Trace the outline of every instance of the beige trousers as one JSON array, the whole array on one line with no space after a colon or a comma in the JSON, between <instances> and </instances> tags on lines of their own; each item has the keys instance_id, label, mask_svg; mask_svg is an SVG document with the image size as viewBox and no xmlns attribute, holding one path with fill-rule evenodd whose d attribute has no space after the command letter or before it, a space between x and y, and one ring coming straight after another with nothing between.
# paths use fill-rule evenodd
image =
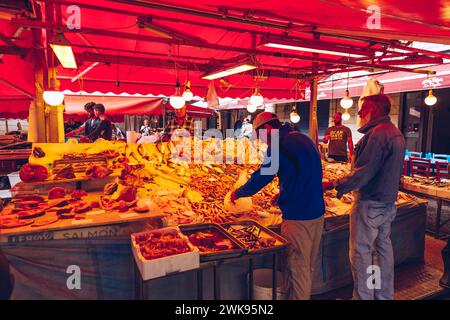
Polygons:
<instances>
[{"instance_id":1,"label":"beige trousers","mask_svg":"<svg viewBox=\"0 0 450 320\"><path fill-rule=\"evenodd\" d=\"M293 300L309 300L311 293L313 272L317 256L320 248L320 244L322 236L324 220L323 216L316 219L303 221L295 220L283 220L281 227L281 233L290 243L287 249L287 255L285 258L283 276L284 274L283 285L288 299Z\"/></svg>"}]
</instances>

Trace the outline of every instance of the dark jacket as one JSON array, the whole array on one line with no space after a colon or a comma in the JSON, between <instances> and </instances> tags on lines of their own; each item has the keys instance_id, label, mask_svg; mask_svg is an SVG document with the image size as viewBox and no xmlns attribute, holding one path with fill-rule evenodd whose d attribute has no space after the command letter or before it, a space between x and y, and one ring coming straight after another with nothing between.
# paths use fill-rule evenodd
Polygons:
<instances>
[{"instance_id":1,"label":"dark jacket","mask_svg":"<svg viewBox=\"0 0 450 320\"><path fill-rule=\"evenodd\" d=\"M103 120L98 119L99 122L95 128L88 136L91 141L95 141L100 138L107 140L112 140L112 123L107 119L101 119Z\"/></svg>"},{"instance_id":2,"label":"dark jacket","mask_svg":"<svg viewBox=\"0 0 450 320\"><path fill-rule=\"evenodd\" d=\"M254 172L248 182L236 191L236 197L247 197L255 194L271 181L277 175L279 179L280 195L278 201L279 206L282 212L284 220L310 220L315 219L323 215L325 211L322 186L322 166L320 156L316 147L309 137L299 132L293 131L288 126L284 126L280 131L279 165L278 172L272 175L265 175L261 174L261 167L270 167L271 163L264 161L260 168ZM271 149L269 146L266 159L271 157L270 151Z\"/></svg>"},{"instance_id":3,"label":"dark jacket","mask_svg":"<svg viewBox=\"0 0 450 320\"><path fill-rule=\"evenodd\" d=\"M86 120L84 124L84 134L85 136L89 136L92 132L94 132L97 127L98 127L100 123L100 119L96 118L92 119L91 118L87 120Z\"/></svg>"},{"instance_id":4,"label":"dark jacket","mask_svg":"<svg viewBox=\"0 0 450 320\"><path fill-rule=\"evenodd\" d=\"M386 203L391 203L395 202L397 198L400 180L402 174L405 151L405 141L403 136L399 129L395 127L388 116L373 120L357 131L365 134L355 146L354 157L351 174L339 181L336 188L338 192L338 197L353 190L359 190L359 200L371 200Z\"/></svg>"}]
</instances>

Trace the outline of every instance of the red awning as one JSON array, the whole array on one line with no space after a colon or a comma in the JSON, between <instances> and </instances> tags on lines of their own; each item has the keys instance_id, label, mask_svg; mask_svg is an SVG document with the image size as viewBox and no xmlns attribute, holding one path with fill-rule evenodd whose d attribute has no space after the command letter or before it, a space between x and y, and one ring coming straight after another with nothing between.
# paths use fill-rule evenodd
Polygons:
<instances>
[{"instance_id":1,"label":"red awning","mask_svg":"<svg viewBox=\"0 0 450 320\"><path fill-rule=\"evenodd\" d=\"M257 72L249 72L227 77L225 83L215 79L218 97L248 98L256 86L260 87L261 94L268 99L297 99L302 95L298 92L307 88L316 54L261 46L266 38L312 39L313 33L320 34L320 40L342 47L381 51L394 49L393 44L404 46L399 40L432 42L450 44L449 5L422 0L381 0L376 2L380 9L379 24L370 24L373 13L366 10L374 1L358 0L342 0L278 1L202 0L161 2L124 0L105 1L75 0L46 0L36 4L55 5L56 18L52 26L58 28L71 43L78 63L78 70L57 68L62 90L93 92L164 95L169 96L173 93L177 77L182 85L189 78L194 95L205 97L209 82L201 78L206 72L242 61L258 64ZM1 32L14 40L14 44L26 51L26 58L22 59L16 55L4 54L0 66L0 78L11 83L0 82L0 112L8 110L11 106L18 111L26 109L35 92L33 64L28 59L36 49L48 46L44 36L38 45L32 43L32 30L50 29L47 19L32 19L19 15L10 21L0 20ZM348 68L349 58L321 53L314 67L324 80L334 68ZM135 101L121 106L113 104L108 108L113 112L145 112L160 108L155 101ZM81 9L81 29L68 29L66 23L73 15L66 8L71 5L78 5ZM419 58L432 64L440 64L439 55L430 55L422 52L406 55L414 61ZM399 84L388 85L394 90L409 90L403 79ZM354 61L353 68L364 68L364 61ZM356 86L350 88L352 95L359 95ZM10 44L0 46L12 48Z\"/></svg>"}]
</instances>

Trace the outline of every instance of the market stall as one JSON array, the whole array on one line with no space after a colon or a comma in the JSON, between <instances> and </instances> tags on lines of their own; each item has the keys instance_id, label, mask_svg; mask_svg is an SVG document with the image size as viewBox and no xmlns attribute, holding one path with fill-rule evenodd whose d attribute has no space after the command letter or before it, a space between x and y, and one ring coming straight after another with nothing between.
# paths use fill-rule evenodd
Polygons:
<instances>
[{"instance_id":1,"label":"market stall","mask_svg":"<svg viewBox=\"0 0 450 320\"><path fill-rule=\"evenodd\" d=\"M175 157L181 152L180 146L173 143L146 144L134 145L118 142L99 141L93 144L81 144L71 141L65 144L35 144L27 166L21 169L22 181L13 188L13 200L0 214L0 240L2 248L11 261L16 278L15 298L133 298L136 293L135 278L140 275L145 280L158 278L147 283L146 298L177 298L167 286L175 278L181 280L179 298L194 298L188 287L198 279L199 261L206 262L201 252L199 260L188 268L173 267L166 269L158 261L159 256L143 254L139 260L136 249L131 254L130 235L163 227L177 227L189 237L189 241L209 255L217 243L223 243L219 236L214 236L206 242L211 248L201 249L208 232L200 232L201 242L190 236L189 225L198 228L203 224L213 224L241 246L243 251L237 251L228 243L216 250L225 252L207 259L220 264L221 276L217 275L216 265L210 270L205 270L201 287L202 297L248 298L249 288L245 279L250 269L272 265L273 261L266 255L251 255L251 248L273 248L281 254L284 244L283 239L277 240L271 236L261 236L261 228L277 229L281 222L281 212L268 201L277 191L276 180L251 199L245 199L235 207L226 202L227 194L233 187L243 183L260 162L264 145L254 144L247 140L194 140L188 146L194 153L201 147L201 156L206 162L190 163ZM330 191L325 194L327 212L320 256L316 270L315 294L349 284L351 280L347 256L348 230L348 215L353 197L348 194L340 200ZM421 260L423 256L425 203L412 196L400 192L397 204L398 215L393 228L393 240L397 264L409 260ZM88 274L86 290L71 291L61 281L67 278L67 267L77 265ZM333 179L348 174L349 166L337 163L324 163L324 179ZM153 262L160 274L146 276L143 267L133 267L140 260ZM260 227L230 229L230 223L239 223L244 220L255 221ZM219 161L227 151L233 150L232 164L224 164ZM112 259L119 273L107 270ZM223 283L222 295L217 293L217 283ZM42 283L47 283L53 290L42 290ZM411 239L406 247L404 242L395 239ZM173 253L175 257L185 249ZM51 292L51 297L46 296L45 291Z\"/></svg>"}]
</instances>

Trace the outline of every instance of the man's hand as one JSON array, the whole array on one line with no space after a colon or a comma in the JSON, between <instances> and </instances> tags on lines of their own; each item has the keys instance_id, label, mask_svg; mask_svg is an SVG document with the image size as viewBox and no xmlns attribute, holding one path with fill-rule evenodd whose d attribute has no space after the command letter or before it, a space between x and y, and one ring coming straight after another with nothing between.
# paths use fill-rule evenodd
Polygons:
<instances>
[{"instance_id":1,"label":"man's hand","mask_svg":"<svg viewBox=\"0 0 450 320\"><path fill-rule=\"evenodd\" d=\"M322 182L323 190L324 192L330 190L334 189L335 188L335 184L334 181L324 181L326 182Z\"/></svg>"},{"instance_id":2,"label":"man's hand","mask_svg":"<svg viewBox=\"0 0 450 320\"><path fill-rule=\"evenodd\" d=\"M278 204L278 201L280 193L278 192L275 194L274 195L271 200L271 205L273 205L273 206Z\"/></svg>"}]
</instances>

